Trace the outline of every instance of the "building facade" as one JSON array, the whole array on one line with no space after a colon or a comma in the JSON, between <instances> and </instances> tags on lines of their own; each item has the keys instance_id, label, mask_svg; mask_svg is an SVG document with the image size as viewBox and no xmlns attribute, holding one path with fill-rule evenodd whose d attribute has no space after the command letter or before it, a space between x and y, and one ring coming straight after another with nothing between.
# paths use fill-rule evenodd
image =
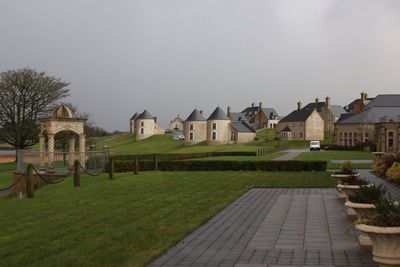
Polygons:
<instances>
[{"instance_id":1,"label":"building facade","mask_svg":"<svg viewBox=\"0 0 400 267\"><path fill-rule=\"evenodd\" d=\"M297 110L293 111L287 116L280 120L275 129L276 134L280 139L285 140L323 140L324 138L325 127L324 126L324 121L319 112L315 108L314 110L308 109L301 109L301 104L299 101Z\"/></svg>"},{"instance_id":2,"label":"building facade","mask_svg":"<svg viewBox=\"0 0 400 267\"><path fill-rule=\"evenodd\" d=\"M196 144L207 140L207 122L205 118L203 116L202 111L195 109L184 122L183 131L185 139L185 144L190 145Z\"/></svg>"},{"instance_id":3,"label":"building facade","mask_svg":"<svg viewBox=\"0 0 400 267\"><path fill-rule=\"evenodd\" d=\"M335 125L334 142L337 145L345 147L353 147L359 144L373 144L379 152L396 153L400 153L400 135L400 95L379 95L375 98L371 99L369 103L360 111L343 115Z\"/></svg>"},{"instance_id":4,"label":"building facade","mask_svg":"<svg viewBox=\"0 0 400 267\"><path fill-rule=\"evenodd\" d=\"M163 127L156 122L156 117L154 117L146 110L144 110L134 121L134 134L136 138L136 140L140 140L145 139L154 135L164 134L165 130Z\"/></svg>"},{"instance_id":5,"label":"building facade","mask_svg":"<svg viewBox=\"0 0 400 267\"><path fill-rule=\"evenodd\" d=\"M184 124L183 120L180 118L179 113L174 119L170 121L169 126L169 130L174 131L183 131L184 125Z\"/></svg>"}]
</instances>

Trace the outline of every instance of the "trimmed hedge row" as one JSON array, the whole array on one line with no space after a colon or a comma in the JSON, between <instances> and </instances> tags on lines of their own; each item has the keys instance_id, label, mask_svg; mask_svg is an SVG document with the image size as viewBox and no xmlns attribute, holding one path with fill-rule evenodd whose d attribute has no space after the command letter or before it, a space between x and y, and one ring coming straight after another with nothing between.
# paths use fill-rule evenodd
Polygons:
<instances>
[{"instance_id":1,"label":"trimmed hedge row","mask_svg":"<svg viewBox=\"0 0 400 267\"><path fill-rule=\"evenodd\" d=\"M158 161L158 170L163 171L326 171L327 167L327 161ZM134 172L134 161L114 161L114 172ZM155 163L152 161L139 161L139 171L148 171L155 170Z\"/></svg>"},{"instance_id":2,"label":"trimmed hedge row","mask_svg":"<svg viewBox=\"0 0 400 267\"><path fill-rule=\"evenodd\" d=\"M137 157L140 160L153 160L154 155L157 155L158 160L170 161L175 160L183 160L197 158L215 157L220 156L257 156L257 152L245 151L223 151L219 152L211 152L189 153L179 153L157 154L137 154L117 155L111 156L112 159L117 160L133 160Z\"/></svg>"}]
</instances>

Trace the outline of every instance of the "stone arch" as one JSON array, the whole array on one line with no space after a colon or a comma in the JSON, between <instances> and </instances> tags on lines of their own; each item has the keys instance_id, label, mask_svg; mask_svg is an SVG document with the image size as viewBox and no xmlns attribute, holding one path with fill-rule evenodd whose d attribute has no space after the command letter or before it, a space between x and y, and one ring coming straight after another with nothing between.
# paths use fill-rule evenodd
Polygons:
<instances>
[{"instance_id":1,"label":"stone arch","mask_svg":"<svg viewBox=\"0 0 400 267\"><path fill-rule=\"evenodd\" d=\"M42 170L47 162L47 164L50 170L54 168L54 149L55 135L64 132L71 132L78 136L79 142L79 153L78 157L82 165L84 165L85 155L85 138L84 127L85 119L76 118L74 113L67 105L60 105L54 110L50 116L42 121L39 138L40 156L40 163ZM69 140L69 164L72 168L73 161L75 160L75 136L72 136ZM47 147L46 144L46 136L47 138Z\"/></svg>"}]
</instances>

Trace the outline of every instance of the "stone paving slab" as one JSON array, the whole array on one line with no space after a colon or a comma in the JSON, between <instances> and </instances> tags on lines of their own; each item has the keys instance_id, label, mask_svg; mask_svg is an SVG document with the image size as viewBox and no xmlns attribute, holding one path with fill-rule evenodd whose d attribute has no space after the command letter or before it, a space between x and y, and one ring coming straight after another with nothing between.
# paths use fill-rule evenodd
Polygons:
<instances>
[{"instance_id":1,"label":"stone paving slab","mask_svg":"<svg viewBox=\"0 0 400 267\"><path fill-rule=\"evenodd\" d=\"M233 267L310 266L364 266L377 266L372 260L370 251L360 248L355 237L350 236L345 233L346 227L351 221L347 219L343 203L337 196L337 192L333 189L290 189L277 188L273 189L253 189L247 192L205 224L200 227L148 266L210 266Z\"/></svg>"}]
</instances>

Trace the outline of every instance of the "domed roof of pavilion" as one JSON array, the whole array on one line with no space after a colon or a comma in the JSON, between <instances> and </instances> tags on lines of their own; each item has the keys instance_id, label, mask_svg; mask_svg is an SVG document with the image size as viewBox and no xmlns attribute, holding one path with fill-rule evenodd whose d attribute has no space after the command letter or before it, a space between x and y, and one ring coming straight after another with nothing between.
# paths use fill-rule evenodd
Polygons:
<instances>
[{"instance_id":1,"label":"domed roof of pavilion","mask_svg":"<svg viewBox=\"0 0 400 267\"><path fill-rule=\"evenodd\" d=\"M72 110L67 106L63 104L62 104L59 106L53 111L52 116L53 119L71 119L75 118L75 116Z\"/></svg>"}]
</instances>

